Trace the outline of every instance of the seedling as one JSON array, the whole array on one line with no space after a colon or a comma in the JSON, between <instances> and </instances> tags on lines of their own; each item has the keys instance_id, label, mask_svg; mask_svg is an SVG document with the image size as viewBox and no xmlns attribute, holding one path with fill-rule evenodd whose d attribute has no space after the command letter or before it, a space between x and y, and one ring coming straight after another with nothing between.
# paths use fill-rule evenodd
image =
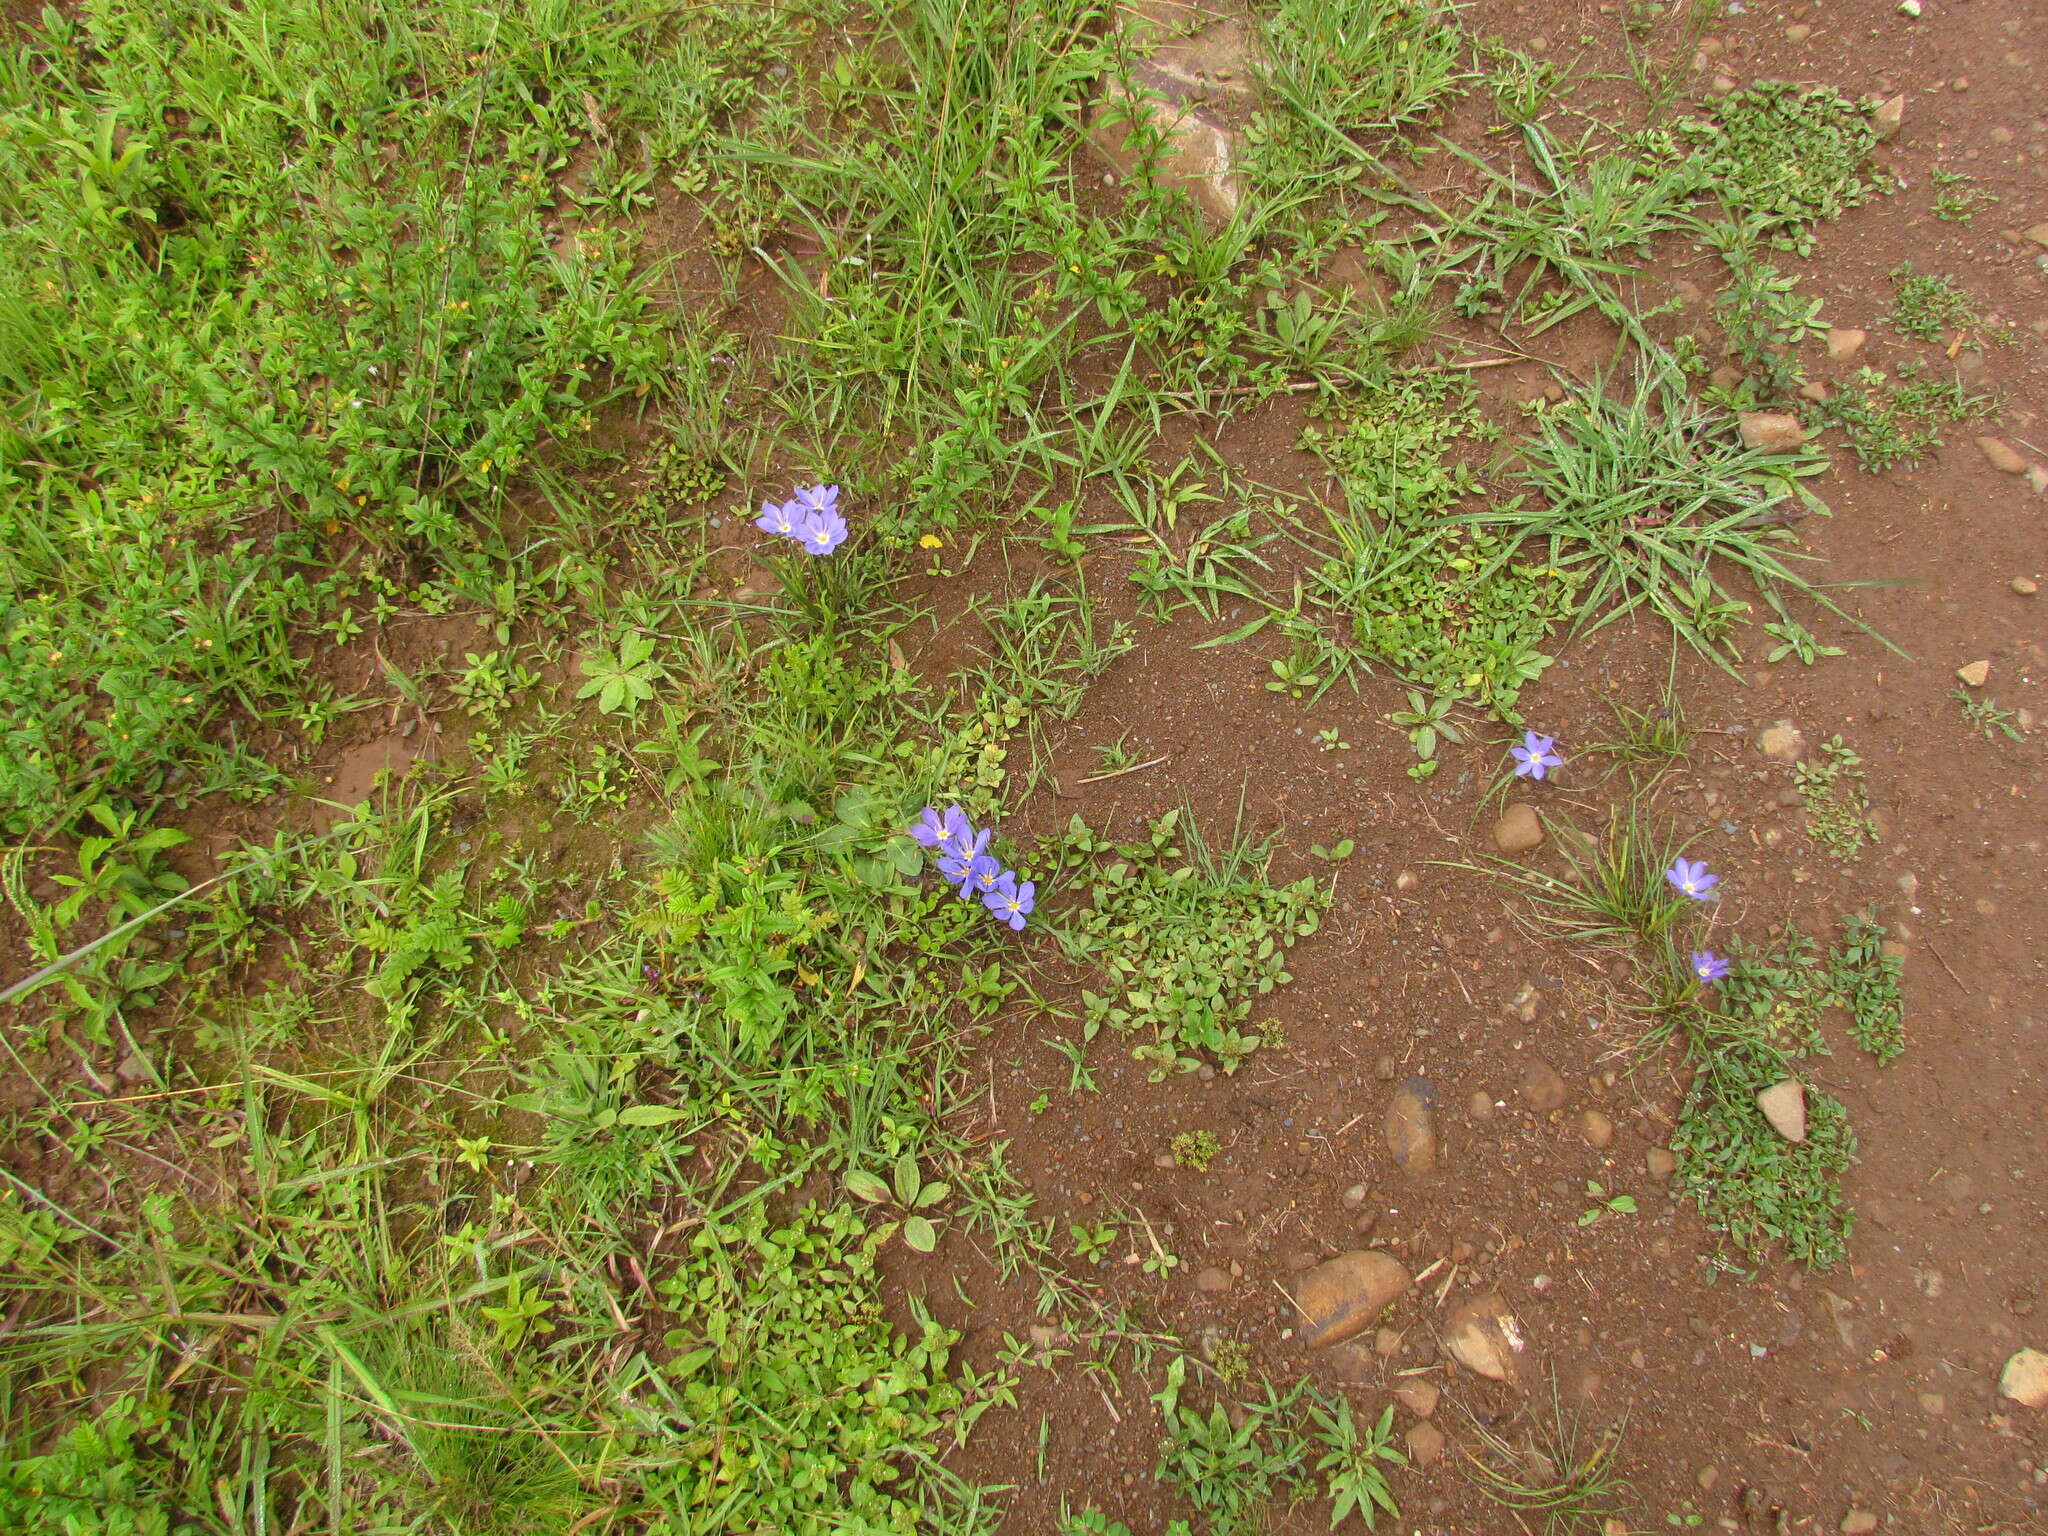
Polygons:
<instances>
[{"instance_id":1,"label":"seedling","mask_svg":"<svg viewBox=\"0 0 2048 1536\"><path fill-rule=\"evenodd\" d=\"M896 1159L890 1183L870 1172L858 1168L848 1169L843 1179L848 1192L869 1205L887 1205L893 1201L905 1213L899 1220L886 1224L870 1237L875 1244L883 1242L900 1227L905 1244L918 1252L931 1253L937 1244L938 1229L931 1219L920 1213L942 1202L951 1193L951 1185L943 1181L923 1181L915 1154L906 1150Z\"/></svg>"},{"instance_id":2,"label":"seedling","mask_svg":"<svg viewBox=\"0 0 2048 1536\"><path fill-rule=\"evenodd\" d=\"M1171 1140L1171 1154L1174 1161L1179 1167L1200 1173L1206 1171L1221 1149L1216 1135L1211 1129L1178 1132Z\"/></svg>"},{"instance_id":3,"label":"seedling","mask_svg":"<svg viewBox=\"0 0 2048 1536\"><path fill-rule=\"evenodd\" d=\"M1637 1209L1634 1197L1627 1194L1609 1194L1600 1182L1589 1179L1586 1183L1586 1193L1595 1203L1578 1217L1577 1224L1582 1227L1592 1226L1613 1216L1635 1214Z\"/></svg>"}]
</instances>

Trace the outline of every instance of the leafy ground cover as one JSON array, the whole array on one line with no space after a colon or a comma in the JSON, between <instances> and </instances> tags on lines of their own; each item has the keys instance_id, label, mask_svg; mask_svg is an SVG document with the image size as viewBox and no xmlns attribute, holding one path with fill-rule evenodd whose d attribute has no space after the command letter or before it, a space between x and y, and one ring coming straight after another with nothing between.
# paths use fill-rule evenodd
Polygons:
<instances>
[{"instance_id":1,"label":"leafy ground cover","mask_svg":"<svg viewBox=\"0 0 2048 1536\"><path fill-rule=\"evenodd\" d=\"M1257 1117L1173 1094L1260 1093L1306 1072L1330 994L1297 984L1404 894L1364 800L1300 775L1370 760L1426 821L1548 785L1541 859L1444 860L1558 962L1591 954L1622 1068L1684 1074L1666 1141L1720 1274L1844 1260L1857 1138L1820 1077L1832 1032L1887 1065L1908 1043L1900 961L1873 906L1827 952L1782 922L1722 932L1721 878L1665 792L1698 743L1669 679L1696 660L1717 689L1883 646L1807 537L1829 510L1830 426L1867 471L1913 465L1994 400L1940 367L2007 332L1949 277L1896 268L1891 330L1942 351L1807 394L1826 305L1773 263L1892 185L1871 106L1834 89L1755 83L1678 118L1664 44L1696 46L1716 7L1627 21L1634 94L1603 118L1558 109L1564 77L1447 5L1283 0L1243 18L1243 68L1200 71L1233 159L1222 218L1171 114L1130 105L1204 22L1076 0L468 7L92 2L11 32L1 96L0 571L8 1153L0 1162L0 1517L23 1532L695 1532L1130 1531L1096 1480L1048 1487L1049 1392L1131 1416L1157 1528L1228 1536L1307 1510L1332 1529L1391 1520L1445 1442L1412 1388L1469 1383L1368 1333L1393 1397L1244 1336L1192 1326L1174 1287L1224 1295L1246 1266L1194 1262L1218 1225L1020 1173L998 1101L997 1054L1065 1063L1027 1096L1041 1154L1072 1127L1178 1105L1153 1169L1220 1191ZM1472 1409L1471 1498L1581 1527L1629 1508L1619 1428L1587 1436L1551 1382L1553 1414ZM1080 775L1062 751L1129 656L1249 668L1242 692L1294 722L1238 742L1228 791L1182 774L1154 719L1094 734ZM1571 655L1625 634L1657 651L1663 703L1608 706L1617 740L1538 735ZM1863 760L1834 735L1787 781L1813 845L1850 866L1881 843ZM1648 1206L1603 1166L1557 1241L1618 1245ZM1724 289L1682 317L1641 288L1671 250L1709 259ZM1438 1305L1515 1250L1460 1241L1429 1264L1404 1251ZM1380 1004L1436 967L1393 938L1356 967ZM2029 745L2021 716L1963 695L1988 748ZM1788 1082L1804 1094L1795 1138L1757 1100ZM1503 402L1485 376L1528 363L1539 387ZM1983 205L1950 181L1945 222Z\"/></svg>"}]
</instances>

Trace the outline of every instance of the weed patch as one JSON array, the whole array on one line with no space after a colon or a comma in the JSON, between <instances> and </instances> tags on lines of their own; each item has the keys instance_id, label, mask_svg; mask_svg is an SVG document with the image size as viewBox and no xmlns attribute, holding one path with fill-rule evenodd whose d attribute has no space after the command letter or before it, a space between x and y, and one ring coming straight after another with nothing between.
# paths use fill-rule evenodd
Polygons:
<instances>
[{"instance_id":1,"label":"weed patch","mask_svg":"<svg viewBox=\"0 0 2048 1536\"><path fill-rule=\"evenodd\" d=\"M1287 982L1286 952L1298 938L1314 933L1331 898L1328 889L1310 878L1279 888L1266 883L1260 870L1265 850L1239 840L1217 857L1176 811L1149 826L1143 841L1113 844L1075 819L1048 851L1068 880L1089 879L1087 905L1067 915L1061 943L1071 959L1095 962L1110 981L1109 991L1084 993L1084 1030L1091 1040L1105 1024L1118 1035L1148 1034L1131 1053L1148 1064L1153 1081L1196 1069L1210 1055L1227 1075L1262 1043L1258 1029L1245 1027L1255 1000Z\"/></svg>"},{"instance_id":2,"label":"weed patch","mask_svg":"<svg viewBox=\"0 0 2048 1536\"><path fill-rule=\"evenodd\" d=\"M1891 188L1885 178L1866 169L1877 139L1866 111L1826 87L1804 88L1784 82L1761 82L1714 102L1705 118L1682 120L1676 131L1700 161L1707 180L1731 211L1754 222L1772 243L1804 254L1812 248L1811 224L1833 218Z\"/></svg>"}]
</instances>

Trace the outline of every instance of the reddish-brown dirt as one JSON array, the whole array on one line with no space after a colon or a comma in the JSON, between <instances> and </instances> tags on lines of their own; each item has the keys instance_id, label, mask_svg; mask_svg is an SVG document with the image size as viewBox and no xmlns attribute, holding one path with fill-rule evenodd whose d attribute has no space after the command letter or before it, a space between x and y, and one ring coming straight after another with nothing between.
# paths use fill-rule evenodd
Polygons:
<instances>
[{"instance_id":1,"label":"reddish-brown dirt","mask_svg":"<svg viewBox=\"0 0 2048 1536\"><path fill-rule=\"evenodd\" d=\"M2018 341L1963 360L1968 378L2004 398L1996 424L1962 424L1919 473L1868 476L1840 446L1818 490L1835 515L1802 529L1845 597L1902 657L1838 624L1816 625L1847 657L1749 668L1745 684L1684 658L1676 682L1702 735L1657 807L1726 879L1715 932L1761 939L1786 918L1826 935L1842 913L1873 906L1905 947L1909 1049L1888 1069L1842 1044L1811 1075L1850 1110L1862 1158L1846 1182L1860 1217L1847 1262L1821 1275L1773 1262L1746 1281L1716 1267L1722 1244L1645 1164L1667 1140L1679 1100L1672 1056L1637 1059L1609 977L1587 958L1524 935L1499 884L1451 865L1488 853L1494 748L1457 751L1435 781L1411 783L1406 743L1383 720L1400 695L1384 678L1307 707L1266 690L1266 649L1192 650L1214 630L1135 618L1116 551L1089 557L1089 580L1141 638L1051 740L1052 779L1026 809L1028 830L1048 832L1073 813L1121 832L1182 803L1214 832L1237 815L1279 838L1275 879L1331 873L1307 848L1354 838L1325 928L1295 950L1294 984L1268 1000L1287 1040L1234 1075L1153 1082L1107 1037L1091 1051L1099 1092L1074 1096L1037 1016L998 1028L961 1127L997 1139L1056 1227L1121 1211L1124 1235L1096 1272L1113 1297L1184 1340L1237 1339L1275 1380L1307 1372L1375 1415L1406 1375L1441 1385L1445 1458L1395 1477L1403 1531L1476 1533L1540 1528L1481 1496L1462 1467L1480 1424L1517 1434L1555 1385L1590 1437L1624 1420L1629 1529L1832 1530L1855 1510L1912 1533L2048 1530L2048 1427L1995 1386L2006 1356L2047 1336L2035 1304L2044 1271L2041 1044L2045 1033L2042 744L1973 736L1952 697L1958 666L1989 660L1987 693L2008 709L2044 711L2044 602L2012 584L2042 578L2044 498L1987 463L1970 438L1995 430L2045 465L2042 248L2017 233L2048 215L2041 64L2048 63L2048 12L2023 0L1975 0L1917 28L1887 4L1749 7L1714 28L1711 70L1907 96L1905 129L1880 155L1904 189L1825 228L1811 260L1786 259L1832 323L1870 331L1865 357L1835 365L1814 347L1816 378L1942 351L1902 340L1885 320L1897 264L1952 274ZM1146 1534L1185 1514L1152 1480L1160 1422L1135 1375L1114 1387L1058 1358L1024 1368L1020 1411L986 1417L959 1470L1016 1487L1006 1532L1048 1531L1062 1505L1092 1502ZM1434 1273L1383 1318L1391 1353L1305 1351L1287 1290L1306 1264L1370 1243ZM1521 701L1533 724L1569 745L1611 735L1609 700L1654 709L1670 658L1659 635L1611 632L1580 643ZM1839 864L1807 835L1787 766L1759 753L1757 733L1786 718L1814 742L1839 733L1864 759L1883 841L1859 862ZM1628 96L1616 6L1477 6L1469 24L1608 79L1573 103ZM923 1286L980 1364L1036 1322L1030 1289L998 1286L961 1242ZM1510 1303L1540 1363L1520 1395L1447 1364L1434 1340L1448 1309L1489 1289ZM1300 417L1286 404L1236 419L1214 438L1240 473L1284 488L1317 482L1323 467L1292 447ZM1424 1181L1396 1170L1380 1129L1390 1095L1412 1073L1434 1082L1441 1165ZM1966 171L2002 200L1965 226L1930 217L1933 167ZM1615 797L1589 764L1524 797L1592 825ZM1177 1131L1214 1129L1224 1150L1205 1175L1155 1163ZM1095 745L1123 738L1158 767L1090 785ZM1517 1086L1539 1057L1568 1084L1562 1109L1532 1113ZM1580 1228L1587 1180L1636 1196L1639 1214ZM1535 367L1481 375L1496 412L1545 381ZM1137 1269L1139 1217L1182 1262L1164 1281ZM1540 351L1584 377L1608 343L1588 332ZM1651 269L1713 289L1714 268L1675 244ZM1327 1507L1302 1505L1275 1528L1322 1530ZM1616 1128L1600 1151L1582 1133L1589 1109ZM1314 733L1334 725L1355 750L1319 752ZM1671 327L1708 331L1697 297ZM944 1270L965 1275L973 1308L956 1299ZM1196 1287L1209 1268L1230 1277L1220 1293Z\"/></svg>"}]
</instances>

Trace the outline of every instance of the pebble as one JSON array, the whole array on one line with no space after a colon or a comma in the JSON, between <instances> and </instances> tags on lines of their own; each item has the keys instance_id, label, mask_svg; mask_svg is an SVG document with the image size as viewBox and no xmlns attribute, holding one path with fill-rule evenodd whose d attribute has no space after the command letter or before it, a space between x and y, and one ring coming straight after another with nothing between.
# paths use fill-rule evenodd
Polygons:
<instances>
[{"instance_id":1,"label":"pebble","mask_svg":"<svg viewBox=\"0 0 2048 1536\"><path fill-rule=\"evenodd\" d=\"M1531 1111L1541 1114L1559 1108L1565 1103L1567 1092L1564 1080L1555 1068L1541 1058L1531 1058L1524 1067L1519 1088L1520 1095Z\"/></svg>"},{"instance_id":2,"label":"pebble","mask_svg":"<svg viewBox=\"0 0 2048 1536\"><path fill-rule=\"evenodd\" d=\"M1405 1437L1409 1461L1419 1469L1427 1469L1440 1459L1446 1446L1446 1437L1434 1423L1425 1420L1411 1427Z\"/></svg>"},{"instance_id":3,"label":"pebble","mask_svg":"<svg viewBox=\"0 0 2048 1536\"><path fill-rule=\"evenodd\" d=\"M1787 27L1785 34L1788 40L1794 43L1804 42L1811 36L1813 29L1810 25L1799 23Z\"/></svg>"},{"instance_id":4,"label":"pebble","mask_svg":"<svg viewBox=\"0 0 2048 1536\"><path fill-rule=\"evenodd\" d=\"M1906 99L1903 93L1892 96L1881 103L1872 111L1871 122L1877 138L1881 141L1888 140L1896 135L1901 129L1905 112Z\"/></svg>"},{"instance_id":5,"label":"pebble","mask_svg":"<svg viewBox=\"0 0 2048 1536\"><path fill-rule=\"evenodd\" d=\"M1999 1381L1999 1390L2002 1395L2030 1408L2048 1407L2048 1355L2031 1348L2022 1348L2009 1358L2002 1369Z\"/></svg>"},{"instance_id":6,"label":"pebble","mask_svg":"<svg viewBox=\"0 0 2048 1536\"><path fill-rule=\"evenodd\" d=\"M1603 1113L1590 1109L1583 1112L1580 1118L1580 1134L1589 1146L1596 1150L1605 1150L1611 1145L1615 1132L1612 1121Z\"/></svg>"},{"instance_id":7,"label":"pebble","mask_svg":"<svg viewBox=\"0 0 2048 1536\"><path fill-rule=\"evenodd\" d=\"M2006 474L2017 475L2024 474L2029 466L2026 458L2002 439L1989 436L1978 436L1974 441L1984 458L1994 469Z\"/></svg>"},{"instance_id":8,"label":"pebble","mask_svg":"<svg viewBox=\"0 0 2048 1536\"><path fill-rule=\"evenodd\" d=\"M1972 687L1983 687L1988 680L1991 664L1988 659L1981 659L1957 668L1956 676L1962 681Z\"/></svg>"},{"instance_id":9,"label":"pebble","mask_svg":"<svg viewBox=\"0 0 2048 1536\"><path fill-rule=\"evenodd\" d=\"M1392 1081L1396 1075L1397 1065L1395 1058L1389 1053L1383 1053L1375 1060L1374 1073L1376 1078L1383 1082Z\"/></svg>"},{"instance_id":10,"label":"pebble","mask_svg":"<svg viewBox=\"0 0 2048 1536\"><path fill-rule=\"evenodd\" d=\"M1867 1536L1878 1529L1880 1519L1874 1512L1852 1509L1843 1518L1838 1527L1843 1536Z\"/></svg>"},{"instance_id":11,"label":"pebble","mask_svg":"<svg viewBox=\"0 0 2048 1536\"><path fill-rule=\"evenodd\" d=\"M1427 1419L1432 1416L1441 1398L1441 1390L1432 1383L1416 1378L1409 1378L1396 1385L1392 1395L1408 1412L1421 1419Z\"/></svg>"},{"instance_id":12,"label":"pebble","mask_svg":"<svg viewBox=\"0 0 2048 1536\"><path fill-rule=\"evenodd\" d=\"M1490 1119L1496 1110L1492 1096L1485 1089L1475 1089L1468 1095L1467 1104L1468 1117L1475 1122L1483 1122Z\"/></svg>"},{"instance_id":13,"label":"pebble","mask_svg":"<svg viewBox=\"0 0 2048 1536\"><path fill-rule=\"evenodd\" d=\"M2025 232L2027 238L2048 249L2048 222L2043 222L2032 227Z\"/></svg>"},{"instance_id":14,"label":"pebble","mask_svg":"<svg viewBox=\"0 0 2048 1536\"><path fill-rule=\"evenodd\" d=\"M1737 89L1738 82L1733 78L1724 74L1719 74L1714 77L1709 86L1709 94L1717 96L1725 96L1733 92Z\"/></svg>"},{"instance_id":15,"label":"pebble","mask_svg":"<svg viewBox=\"0 0 2048 1536\"><path fill-rule=\"evenodd\" d=\"M1799 1143L1804 1141L1807 1133L1807 1118L1804 1087L1797 1079L1786 1078L1755 1094L1755 1102L1773 1127L1790 1142Z\"/></svg>"},{"instance_id":16,"label":"pebble","mask_svg":"<svg viewBox=\"0 0 2048 1536\"><path fill-rule=\"evenodd\" d=\"M1645 1154L1645 1166L1650 1175L1661 1180L1670 1178L1676 1171L1676 1159L1674 1153L1666 1147L1651 1147Z\"/></svg>"},{"instance_id":17,"label":"pebble","mask_svg":"<svg viewBox=\"0 0 2048 1536\"><path fill-rule=\"evenodd\" d=\"M2011 579L2010 588L2017 595L2032 597L2038 593L2038 584L2031 578L2021 576Z\"/></svg>"},{"instance_id":18,"label":"pebble","mask_svg":"<svg viewBox=\"0 0 2048 1536\"><path fill-rule=\"evenodd\" d=\"M1532 851L1543 843L1545 835L1541 822L1534 808L1524 803L1514 803L1506 807L1493 829L1493 837L1497 850L1505 856L1514 857Z\"/></svg>"},{"instance_id":19,"label":"pebble","mask_svg":"<svg viewBox=\"0 0 2048 1536\"><path fill-rule=\"evenodd\" d=\"M1177 1164L1171 1153L1160 1153L1154 1155L1153 1166L1158 1169L1167 1170L1173 1169Z\"/></svg>"},{"instance_id":20,"label":"pebble","mask_svg":"<svg viewBox=\"0 0 2048 1536\"><path fill-rule=\"evenodd\" d=\"M1370 1187L1363 1183L1355 1183L1343 1192L1342 1201L1349 1208L1355 1210L1362 1206L1370 1195Z\"/></svg>"},{"instance_id":21,"label":"pebble","mask_svg":"<svg viewBox=\"0 0 2048 1536\"><path fill-rule=\"evenodd\" d=\"M1703 1490L1711 1490L1719 1480L1720 1474L1719 1469L1715 1466L1709 1465L1701 1468L1696 1475L1696 1483Z\"/></svg>"},{"instance_id":22,"label":"pebble","mask_svg":"<svg viewBox=\"0 0 2048 1536\"><path fill-rule=\"evenodd\" d=\"M1227 1271L1218 1267L1212 1266L1201 1270L1194 1279L1197 1290L1209 1293L1219 1293L1229 1290L1231 1283L1231 1277Z\"/></svg>"},{"instance_id":23,"label":"pebble","mask_svg":"<svg viewBox=\"0 0 2048 1536\"><path fill-rule=\"evenodd\" d=\"M1435 1169L1437 1158L1437 1145L1433 1127L1434 1087L1426 1077L1415 1076L1408 1079L1393 1096L1386 1113L1383 1129L1389 1150L1397 1166L1414 1177L1427 1175Z\"/></svg>"},{"instance_id":24,"label":"pebble","mask_svg":"<svg viewBox=\"0 0 2048 1536\"><path fill-rule=\"evenodd\" d=\"M1797 417L1786 413L1764 412L1744 412L1738 418L1740 437L1745 447L1776 452L1788 451L1802 446L1805 441L1805 431Z\"/></svg>"},{"instance_id":25,"label":"pebble","mask_svg":"<svg viewBox=\"0 0 2048 1536\"><path fill-rule=\"evenodd\" d=\"M1374 1351L1380 1358L1389 1358L1398 1353L1402 1347L1404 1336L1400 1331L1382 1327L1375 1332Z\"/></svg>"},{"instance_id":26,"label":"pebble","mask_svg":"<svg viewBox=\"0 0 2048 1536\"><path fill-rule=\"evenodd\" d=\"M1411 871L1402 871L1397 876L1395 882L1397 890L1404 891L1412 890L1417 883L1417 876Z\"/></svg>"},{"instance_id":27,"label":"pebble","mask_svg":"<svg viewBox=\"0 0 2048 1536\"><path fill-rule=\"evenodd\" d=\"M1396 1259L1379 1250L1355 1250L1312 1268L1302 1275L1295 1297L1303 1322L1302 1340L1313 1349L1345 1342L1373 1324L1378 1315L1407 1290L1411 1282L1408 1272Z\"/></svg>"},{"instance_id":28,"label":"pebble","mask_svg":"<svg viewBox=\"0 0 2048 1536\"><path fill-rule=\"evenodd\" d=\"M1838 328L1830 331L1827 343L1827 353L1832 360L1845 361L1855 356L1867 342L1867 331L1855 328Z\"/></svg>"}]
</instances>

